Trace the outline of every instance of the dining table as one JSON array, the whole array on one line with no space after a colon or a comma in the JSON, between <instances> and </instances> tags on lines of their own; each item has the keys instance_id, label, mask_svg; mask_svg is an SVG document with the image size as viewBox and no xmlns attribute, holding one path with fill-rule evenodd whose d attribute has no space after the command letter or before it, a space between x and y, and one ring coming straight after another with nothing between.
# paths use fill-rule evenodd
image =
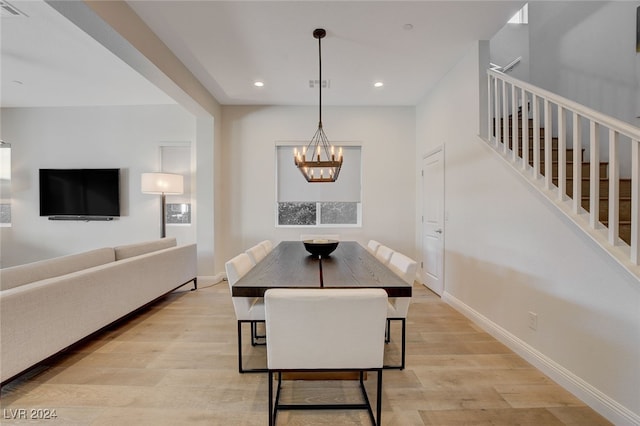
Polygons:
<instances>
[{"instance_id":1,"label":"dining table","mask_svg":"<svg viewBox=\"0 0 640 426\"><path fill-rule=\"evenodd\" d=\"M275 288L383 288L390 297L412 297L412 286L397 275L356 241L340 241L334 251L327 256L314 256L306 250L303 241L282 241L266 256L232 286L232 297L263 297L267 289Z\"/></svg>"}]
</instances>

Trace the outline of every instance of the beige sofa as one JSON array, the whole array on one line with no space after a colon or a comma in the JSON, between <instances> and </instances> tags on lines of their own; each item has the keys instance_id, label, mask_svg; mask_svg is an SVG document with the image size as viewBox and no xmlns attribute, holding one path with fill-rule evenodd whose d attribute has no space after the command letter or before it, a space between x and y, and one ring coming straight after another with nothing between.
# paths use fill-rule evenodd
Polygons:
<instances>
[{"instance_id":1,"label":"beige sofa","mask_svg":"<svg viewBox=\"0 0 640 426\"><path fill-rule=\"evenodd\" d=\"M164 238L159 240L111 248L104 248L8 268L0 269L0 382L4 383L31 367L154 300L192 281L197 289L196 270L197 255L195 244L177 246L175 238Z\"/></svg>"}]
</instances>

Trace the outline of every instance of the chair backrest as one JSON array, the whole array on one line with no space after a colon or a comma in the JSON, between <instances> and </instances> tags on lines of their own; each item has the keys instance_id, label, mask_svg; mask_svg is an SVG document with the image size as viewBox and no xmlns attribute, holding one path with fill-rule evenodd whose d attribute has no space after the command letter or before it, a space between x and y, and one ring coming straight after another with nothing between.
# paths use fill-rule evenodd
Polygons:
<instances>
[{"instance_id":1,"label":"chair backrest","mask_svg":"<svg viewBox=\"0 0 640 426\"><path fill-rule=\"evenodd\" d=\"M251 259L247 253L241 253L225 263L225 269L227 277L228 282L230 287L234 284L250 270L252 269L254 265Z\"/></svg>"},{"instance_id":2,"label":"chair backrest","mask_svg":"<svg viewBox=\"0 0 640 426\"><path fill-rule=\"evenodd\" d=\"M403 254L398 252L393 252L388 265L389 268L406 282L411 285L415 282L417 267L417 262Z\"/></svg>"},{"instance_id":3,"label":"chair backrest","mask_svg":"<svg viewBox=\"0 0 640 426\"><path fill-rule=\"evenodd\" d=\"M225 268L230 291L232 294L232 286L249 271L255 266L249 255L245 253L241 253L225 263ZM232 297L232 301L236 318L239 320L247 319L253 303L254 303L254 298L246 297Z\"/></svg>"},{"instance_id":4,"label":"chair backrest","mask_svg":"<svg viewBox=\"0 0 640 426\"><path fill-rule=\"evenodd\" d=\"M310 240L333 240L340 241L340 237L339 234L302 234L300 235L300 239L301 241Z\"/></svg>"},{"instance_id":5,"label":"chair backrest","mask_svg":"<svg viewBox=\"0 0 640 426\"><path fill-rule=\"evenodd\" d=\"M375 255L377 259L381 262L386 265L388 264L394 251L388 247L384 245L381 244L378 248Z\"/></svg>"},{"instance_id":6,"label":"chair backrest","mask_svg":"<svg viewBox=\"0 0 640 426\"><path fill-rule=\"evenodd\" d=\"M256 264L266 257L267 253L267 252L264 246L260 243L246 250L246 252L250 257L255 266L255 264Z\"/></svg>"},{"instance_id":7,"label":"chair backrest","mask_svg":"<svg viewBox=\"0 0 640 426\"><path fill-rule=\"evenodd\" d=\"M383 364L385 327L387 308L387 293L381 289L299 289L269 289L265 294L265 309L267 344L267 363L269 369L355 369L380 368Z\"/></svg>"},{"instance_id":8,"label":"chair backrest","mask_svg":"<svg viewBox=\"0 0 640 426\"><path fill-rule=\"evenodd\" d=\"M377 250L381 244L381 243L375 240L370 240L367 245L367 249L371 254L375 255Z\"/></svg>"},{"instance_id":9,"label":"chair backrest","mask_svg":"<svg viewBox=\"0 0 640 426\"><path fill-rule=\"evenodd\" d=\"M261 242L258 244L262 245L268 255L273 249L273 243L269 240L265 240Z\"/></svg>"}]
</instances>

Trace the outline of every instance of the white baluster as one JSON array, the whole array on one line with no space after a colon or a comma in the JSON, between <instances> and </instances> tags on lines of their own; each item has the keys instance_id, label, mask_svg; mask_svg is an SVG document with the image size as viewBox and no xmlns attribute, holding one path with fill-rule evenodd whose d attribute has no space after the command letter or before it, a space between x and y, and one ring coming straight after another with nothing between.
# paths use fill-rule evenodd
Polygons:
<instances>
[{"instance_id":1,"label":"white baluster","mask_svg":"<svg viewBox=\"0 0 640 426\"><path fill-rule=\"evenodd\" d=\"M490 74L488 75L487 86L487 139L490 143L493 137L492 132L493 134L492 119L492 107L491 109L492 101L492 81L494 78Z\"/></svg>"},{"instance_id":2,"label":"white baluster","mask_svg":"<svg viewBox=\"0 0 640 426\"><path fill-rule=\"evenodd\" d=\"M544 139L545 155L545 188L549 190L552 185L552 145L551 141L552 127L552 118L550 101L548 99L544 99L544 127L545 135Z\"/></svg>"},{"instance_id":3,"label":"white baluster","mask_svg":"<svg viewBox=\"0 0 640 426\"><path fill-rule=\"evenodd\" d=\"M497 147L501 139L500 134L501 130L499 120L499 85L496 79L494 86L494 118L495 140L495 144Z\"/></svg>"},{"instance_id":4,"label":"white baluster","mask_svg":"<svg viewBox=\"0 0 640 426\"><path fill-rule=\"evenodd\" d=\"M611 129L609 131L609 168L608 173L609 183L609 187L608 236L609 243L613 245L617 244L619 233L619 172L618 149L618 133Z\"/></svg>"},{"instance_id":5,"label":"white baluster","mask_svg":"<svg viewBox=\"0 0 640 426\"><path fill-rule=\"evenodd\" d=\"M502 116L503 128L502 132L503 136L503 153L506 154L508 149L508 137L509 133L508 124L508 89L507 84L503 79L502 84Z\"/></svg>"},{"instance_id":6,"label":"white baluster","mask_svg":"<svg viewBox=\"0 0 640 426\"><path fill-rule=\"evenodd\" d=\"M573 114L573 168L574 166L573 175L573 210L575 214L579 214L581 211L582 185L581 187L582 173L582 130L580 117L575 111Z\"/></svg>"},{"instance_id":7,"label":"white baluster","mask_svg":"<svg viewBox=\"0 0 640 426\"><path fill-rule=\"evenodd\" d=\"M558 200L562 201L565 199L566 189L566 111L562 106L558 105L558 182Z\"/></svg>"},{"instance_id":8,"label":"white baluster","mask_svg":"<svg viewBox=\"0 0 640 426\"><path fill-rule=\"evenodd\" d=\"M631 158L632 166L632 173L631 177L632 181L632 188L631 201L632 205L631 210L631 242L630 261L636 265L640 264L640 252L639 248L640 238L640 159L640 140L632 140L632 154Z\"/></svg>"},{"instance_id":9,"label":"white baluster","mask_svg":"<svg viewBox=\"0 0 640 426\"><path fill-rule=\"evenodd\" d=\"M511 95L512 113L512 127L511 131L512 135L511 138L512 160L513 162L517 161L518 157L518 148L519 144L518 140L518 107L517 103L518 97L518 91L516 86L512 85Z\"/></svg>"},{"instance_id":10,"label":"white baluster","mask_svg":"<svg viewBox=\"0 0 640 426\"><path fill-rule=\"evenodd\" d=\"M522 92L522 123L523 128L522 133L522 157L523 161L522 166L522 170L526 171L528 166L529 154L529 105L527 93L523 87Z\"/></svg>"},{"instance_id":11,"label":"white baluster","mask_svg":"<svg viewBox=\"0 0 640 426\"><path fill-rule=\"evenodd\" d=\"M533 175L534 179L538 179L540 172L540 124L539 107L538 96L532 93L532 101L533 123Z\"/></svg>"},{"instance_id":12,"label":"white baluster","mask_svg":"<svg viewBox=\"0 0 640 426\"><path fill-rule=\"evenodd\" d=\"M600 192L599 179L600 145L599 124L591 119L590 121L590 199L589 222L592 229L596 229L599 221L599 200Z\"/></svg>"}]
</instances>

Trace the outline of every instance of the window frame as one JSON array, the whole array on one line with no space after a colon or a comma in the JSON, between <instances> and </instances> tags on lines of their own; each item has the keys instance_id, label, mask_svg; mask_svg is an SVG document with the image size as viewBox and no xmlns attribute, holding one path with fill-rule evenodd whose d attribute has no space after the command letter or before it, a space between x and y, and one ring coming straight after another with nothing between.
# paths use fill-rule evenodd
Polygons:
<instances>
[{"instance_id":1,"label":"window frame","mask_svg":"<svg viewBox=\"0 0 640 426\"><path fill-rule=\"evenodd\" d=\"M275 169L274 178L275 191L274 212L275 228L319 229L334 228L334 229L347 228L361 228L363 220L362 216L363 208L363 200L362 196L363 192L363 181L362 177L364 164L363 159L364 146L363 143L354 141L336 141L332 142L333 145L343 147L355 147L360 149L360 201L354 201L357 206L357 220L355 224L325 224L321 223L321 204L326 201L315 201L316 205L316 223L312 225L284 225L279 223L279 196L278 192L279 184L278 161L278 149L287 148L291 148L291 160L293 163L293 149L296 147L306 146L309 141L275 141L274 158ZM308 183L311 185L322 185L322 183ZM301 173L299 179L304 179Z\"/></svg>"}]
</instances>

